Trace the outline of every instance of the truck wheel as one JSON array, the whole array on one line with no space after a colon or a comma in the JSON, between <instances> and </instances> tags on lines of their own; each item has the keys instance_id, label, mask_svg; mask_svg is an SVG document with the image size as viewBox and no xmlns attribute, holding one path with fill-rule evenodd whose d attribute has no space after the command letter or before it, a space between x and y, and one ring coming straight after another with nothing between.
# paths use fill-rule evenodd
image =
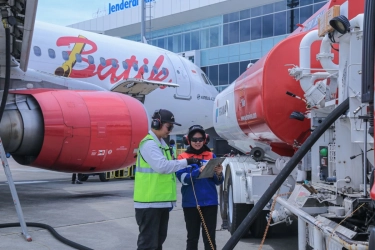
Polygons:
<instances>
[{"instance_id":1,"label":"truck wheel","mask_svg":"<svg viewBox=\"0 0 375 250\"><path fill-rule=\"evenodd\" d=\"M228 231L232 234L235 232L248 213L249 213L252 207L252 206L248 204L244 204L234 203L233 200L233 194L232 179L233 178L229 177L228 186L228 214L227 219L228 217ZM241 237L247 237L250 235L246 234Z\"/></svg>"},{"instance_id":2,"label":"truck wheel","mask_svg":"<svg viewBox=\"0 0 375 250\"><path fill-rule=\"evenodd\" d=\"M262 238L264 234L267 225L267 221L266 216L268 212L269 211L262 211L259 216L258 216L250 227L251 236L255 238ZM269 235L269 234L270 233L266 234Z\"/></svg>"},{"instance_id":3,"label":"truck wheel","mask_svg":"<svg viewBox=\"0 0 375 250\"><path fill-rule=\"evenodd\" d=\"M102 173L100 173L99 176L100 181L103 182L107 182L109 179L106 178L106 172Z\"/></svg>"}]
</instances>

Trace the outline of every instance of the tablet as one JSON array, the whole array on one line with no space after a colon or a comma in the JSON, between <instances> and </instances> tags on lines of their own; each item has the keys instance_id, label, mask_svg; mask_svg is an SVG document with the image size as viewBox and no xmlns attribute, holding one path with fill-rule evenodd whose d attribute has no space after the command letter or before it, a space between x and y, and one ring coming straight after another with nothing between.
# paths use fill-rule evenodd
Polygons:
<instances>
[{"instance_id":1,"label":"tablet","mask_svg":"<svg viewBox=\"0 0 375 250\"><path fill-rule=\"evenodd\" d=\"M222 157L218 158L214 158L209 160L204 169L200 174L197 179L208 178L214 177L213 176L214 174L214 170L215 166L222 164L222 163L225 159L225 157Z\"/></svg>"}]
</instances>

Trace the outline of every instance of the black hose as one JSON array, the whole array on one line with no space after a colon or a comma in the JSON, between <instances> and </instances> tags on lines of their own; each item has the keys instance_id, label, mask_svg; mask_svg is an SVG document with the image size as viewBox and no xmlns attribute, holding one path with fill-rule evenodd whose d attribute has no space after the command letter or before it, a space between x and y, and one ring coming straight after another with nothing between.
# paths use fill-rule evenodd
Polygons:
<instances>
[{"instance_id":1,"label":"black hose","mask_svg":"<svg viewBox=\"0 0 375 250\"><path fill-rule=\"evenodd\" d=\"M336 108L323 121L318 128L316 128L313 132L297 151L286 165L276 177L272 183L259 200L251 210L231 237L226 244L222 250L226 250L233 249L236 245L244 233L246 233L256 218L267 204L272 197L284 182L293 170L320 137L338 118L348 110L349 106L349 98L348 98L343 102Z\"/></svg>"},{"instance_id":2,"label":"black hose","mask_svg":"<svg viewBox=\"0 0 375 250\"><path fill-rule=\"evenodd\" d=\"M0 107L0 123L5 109L5 108L9 90L10 86L10 63L11 59L10 50L10 30L8 26L6 29L5 27L6 47L6 64L5 77L5 81L4 90Z\"/></svg>"},{"instance_id":3,"label":"black hose","mask_svg":"<svg viewBox=\"0 0 375 250\"><path fill-rule=\"evenodd\" d=\"M26 225L32 227L36 227L43 228L47 230L57 239L63 243L72 247L79 250L94 250L92 249L74 242L69 240L65 238L59 234L50 226L46 224L29 222L26 222ZM20 223L7 223L5 224L0 224L0 228L15 227L19 227L20 225Z\"/></svg>"}]
</instances>

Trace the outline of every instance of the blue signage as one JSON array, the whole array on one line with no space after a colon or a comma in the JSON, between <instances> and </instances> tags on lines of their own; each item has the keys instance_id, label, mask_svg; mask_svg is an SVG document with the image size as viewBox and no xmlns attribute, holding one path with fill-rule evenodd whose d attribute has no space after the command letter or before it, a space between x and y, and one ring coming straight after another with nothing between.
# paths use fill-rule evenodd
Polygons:
<instances>
[{"instance_id":1,"label":"blue signage","mask_svg":"<svg viewBox=\"0 0 375 250\"><path fill-rule=\"evenodd\" d=\"M128 9L132 7L135 7L139 5L139 0L122 0L121 3L113 4L109 3L109 7L108 10L109 10L108 14L109 14L122 10ZM144 3L148 3L154 1L156 0L154 0L143 0L146 2Z\"/></svg>"}]
</instances>

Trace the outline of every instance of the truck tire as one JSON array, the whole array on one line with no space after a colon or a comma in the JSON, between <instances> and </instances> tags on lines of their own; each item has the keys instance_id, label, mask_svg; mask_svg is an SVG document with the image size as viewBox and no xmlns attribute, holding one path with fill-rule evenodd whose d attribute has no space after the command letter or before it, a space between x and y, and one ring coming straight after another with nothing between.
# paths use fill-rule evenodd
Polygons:
<instances>
[{"instance_id":1,"label":"truck tire","mask_svg":"<svg viewBox=\"0 0 375 250\"><path fill-rule=\"evenodd\" d=\"M258 216L254 222L250 227L251 236L255 238L262 238L264 234L267 225L267 221L266 216L268 212L269 211L262 211L259 216ZM269 235L269 234L270 233L266 234Z\"/></svg>"},{"instance_id":2,"label":"truck tire","mask_svg":"<svg viewBox=\"0 0 375 250\"><path fill-rule=\"evenodd\" d=\"M103 182L107 182L109 179L106 178L106 172L102 173L100 173L99 176L100 181Z\"/></svg>"},{"instance_id":3,"label":"truck tire","mask_svg":"<svg viewBox=\"0 0 375 250\"><path fill-rule=\"evenodd\" d=\"M233 193L232 180L231 176L229 176L228 185L228 216L227 214L228 222L228 230L231 234L232 236L246 216L250 211L252 207L252 205L246 204L234 203L233 200ZM249 234L246 234L241 237L249 237Z\"/></svg>"}]
</instances>

